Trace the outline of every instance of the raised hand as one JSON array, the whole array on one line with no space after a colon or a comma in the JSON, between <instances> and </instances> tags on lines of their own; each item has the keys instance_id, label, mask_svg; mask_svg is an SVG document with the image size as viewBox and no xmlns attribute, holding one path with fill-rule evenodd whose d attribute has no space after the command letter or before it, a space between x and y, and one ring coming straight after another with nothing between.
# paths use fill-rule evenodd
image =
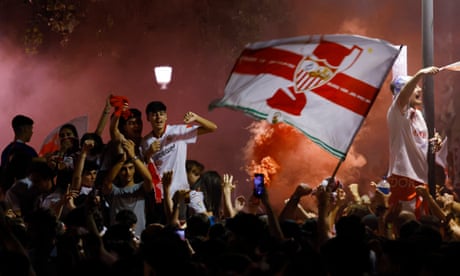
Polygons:
<instances>
[{"instance_id":1,"label":"raised hand","mask_svg":"<svg viewBox=\"0 0 460 276\"><path fill-rule=\"evenodd\" d=\"M128 139L124 139L122 142L122 146L127 155L127 158L131 158L135 157L135 145L133 141Z\"/></svg>"},{"instance_id":2,"label":"raised hand","mask_svg":"<svg viewBox=\"0 0 460 276\"><path fill-rule=\"evenodd\" d=\"M242 211L246 205L246 199L245 197L241 195L241 196L236 197L235 200L234 204L235 206L235 211L238 212Z\"/></svg>"},{"instance_id":3,"label":"raised hand","mask_svg":"<svg viewBox=\"0 0 460 276\"><path fill-rule=\"evenodd\" d=\"M313 189L308 184L304 183L300 183L296 188L293 196L297 196L300 197L311 194L313 191Z\"/></svg>"},{"instance_id":4,"label":"raised hand","mask_svg":"<svg viewBox=\"0 0 460 276\"><path fill-rule=\"evenodd\" d=\"M198 116L198 115L193 112L187 112L184 117L184 122L188 124L189 123L196 121L196 120Z\"/></svg>"},{"instance_id":5,"label":"raised hand","mask_svg":"<svg viewBox=\"0 0 460 276\"><path fill-rule=\"evenodd\" d=\"M229 174L223 174L223 183L222 185L224 194L225 193L231 193L236 187L233 183L233 175Z\"/></svg>"},{"instance_id":6,"label":"raised hand","mask_svg":"<svg viewBox=\"0 0 460 276\"><path fill-rule=\"evenodd\" d=\"M172 178L173 172L171 171L166 171L168 172L164 172L161 180L163 187L165 190L169 190L170 186L171 188Z\"/></svg>"},{"instance_id":7,"label":"raised hand","mask_svg":"<svg viewBox=\"0 0 460 276\"><path fill-rule=\"evenodd\" d=\"M153 142L150 147L152 151L153 155L154 154L159 151L161 150L161 142L158 140L157 140Z\"/></svg>"},{"instance_id":8,"label":"raised hand","mask_svg":"<svg viewBox=\"0 0 460 276\"><path fill-rule=\"evenodd\" d=\"M431 145L432 153L435 153L441 150L443 144L443 140L441 136L438 132L435 132L433 137L429 139L429 141Z\"/></svg>"}]
</instances>

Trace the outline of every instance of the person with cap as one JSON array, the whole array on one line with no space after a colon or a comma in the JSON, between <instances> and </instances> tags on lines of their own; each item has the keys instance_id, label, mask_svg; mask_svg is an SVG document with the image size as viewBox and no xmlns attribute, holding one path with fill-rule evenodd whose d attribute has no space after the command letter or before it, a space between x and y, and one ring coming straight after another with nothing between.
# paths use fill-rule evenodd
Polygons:
<instances>
[{"instance_id":1,"label":"person with cap","mask_svg":"<svg viewBox=\"0 0 460 276\"><path fill-rule=\"evenodd\" d=\"M418 83L422 78L428 75L435 75L441 70L437 67L431 66L419 70L414 76L399 76L394 79L390 86L393 96L393 100L388 110L387 119L389 130L389 160L388 181L390 182L391 190L389 202L390 206L401 202L403 209L414 211L416 214L421 215L421 200L417 197L415 187L419 185L426 185L428 182L428 164L427 157L430 140L428 136L428 130L422 110L423 106L422 94L422 90ZM439 142L438 138L435 142Z\"/></svg>"}]
</instances>

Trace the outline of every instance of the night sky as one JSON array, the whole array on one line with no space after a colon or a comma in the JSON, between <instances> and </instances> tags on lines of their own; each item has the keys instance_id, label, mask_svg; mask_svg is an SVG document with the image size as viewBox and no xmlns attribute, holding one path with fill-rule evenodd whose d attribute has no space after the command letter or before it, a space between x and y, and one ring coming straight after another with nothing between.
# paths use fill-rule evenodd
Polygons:
<instances>
[{"instance_id":1,"label":"night sky","mask_svg":"<svg viewBox=\"0 0 460 276\"><path fill-rule=\"evenodd\" d=\"M302 135L291 129L282 129L260 146L260 133L271 127L263 122L257 122L243 113L223 108L208 111L208 103L223 96L225 84L235 61L247 43L310 34L328 34L341 33L362 35L385 40L394 45L408 45L408 73L414 73L422 64L421 1L327 0L316 1L298 0L174 0L163 1L131 0L85 0L81 1L45 0L0 0L0 111L2 109L0 143L2 148L14 138L10 123L13 116L23 114L32 117L35 122L31 145L38 150L47 134L53 129L77 116L89 115L89 132L95 129L108 94L128 96L131 106L144 111L146 104L153 100L163 101L168 107L168 123L181 123L186 111L193 111L215 122L218 126L217 132L199 137L197 144L189 146L189 158L202 162L207 169L235 175L238 182L235 194L247 194L250 186L245 168L253 160L265 154L276 158L280 168L272 180L273 202L278 207L300 181L315 186L332 172L339 161L313 145ZM345 161L336 175L346 184L359 183L364 192L371 180L377 181L386 171L388 148L386 121L386 111L392 98L387 86L392 78L390 74L357 136ZM460 1L434 1L434 65L442 66L460 59L460 49L457 35L460 18L454 13L460 9ZM435 77L435 112L436 128L449 137L451 154L455 156L459 146L460 130L453 111L460 104L455 92L460 85L460 72L443 72ZM172 81L167 90L161 90L154 80L153 68L158 65L173 65ZM151 130L144 113L144 135ZM108 126L104 132L103 140L108 141Z\"/></svg>"}]
</instances>

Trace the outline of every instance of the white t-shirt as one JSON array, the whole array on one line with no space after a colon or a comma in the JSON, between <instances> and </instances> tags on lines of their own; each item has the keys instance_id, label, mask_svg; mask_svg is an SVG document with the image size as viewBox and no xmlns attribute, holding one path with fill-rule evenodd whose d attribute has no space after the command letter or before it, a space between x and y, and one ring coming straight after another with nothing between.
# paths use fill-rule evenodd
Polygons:
<instances>
[{"instance_id":1,"label":"white t-shirt","mask_svg":"<svg viewBox=\"0 0 460 276\"><path fill-rule=\"evenodd\" d=\"M204 196L203 192L194 190L191 190L190 193L190 201L188 205L189 208L191 209L192 213L206 213L207 210L206 209L204 202Z\"/></svg>"},{"instance_id":2,"label":"white t-shirt","mask_svg":"<svg viewBox=\"0 0 460 276\"><path fill-rule=\"evenodd\" d=\"M109 197L110 207L110 221L111 225L117 223L115 219L118 212L122 210L126 209L130 210L134 212L137 218L137 222L135 228L135 232L139 237L146 226L145 207L145 191L143 187L144 182L140 182L130 186L123 187L119 187L113 184L111 193Z\"/></svg>"},{"instance_id":3,"label":"white t-shirt","mask_svg":"<svg viewBox=\"0 0 460 276\"><path fill-rule=\"evenodd\" d=\"M423 183L428 183L428 165L427 161L428 145L428 131L427 126L421 111L413 108L406 108L402 114L395 99L387 112L387 118L389 129L390 144L389 167L389 175L393 174L407 177L416 181Z\"/></svg>"},{"instance_id":4,"label":"white t-shirt","mask_svg":"<svg viewBox=\"0 0 460 276\"><path fill-rule=\"evenodd\" d=\"M190 190L187 178L185 163L187 158L187 144L196 143L198 132L197 134L198 125L191 126L189 125L167 125L164 133L161 137L157 138L153 136L152 132L145 136L141 144L142 150L144 154L149 148L153 142L159 140L161 144L161 149L152 156L151 160L155 165L159 176L162 177L163 173L169 171L173 171L172 181L170 191L171 198L177 190Z\"/></svg>"},{"instance_id":5,"label":"white t-shirt","mask_svg":"<svg viewBox=\"0 0 460 276\"><path fill-rule=\"evenodd\" d=\"M5 201L9 203L11 207L14 212L20 212L21 210L21 203L24 198L25 195L32 185L32 180L31 182L30 178L26 177L27 178L20 179L15 181L11 187L6 191L5 197Z\"/></svg>"}]
</instances>

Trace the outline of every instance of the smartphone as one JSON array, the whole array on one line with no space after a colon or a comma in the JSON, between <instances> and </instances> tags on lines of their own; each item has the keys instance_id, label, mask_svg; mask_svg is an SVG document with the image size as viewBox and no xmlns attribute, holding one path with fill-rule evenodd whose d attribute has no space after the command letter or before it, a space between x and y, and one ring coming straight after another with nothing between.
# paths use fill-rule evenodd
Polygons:
<instances>
[{"instance_id":1,"label":"smartphone","mask_svg":"<svg viewBox=\"0 0 460 276\"><path fill-rule=\"evenodd\" d=\"M175 231L177 235L180 235L178 236L182 239L180 240L185 240L185 230L183 229L178 229Z\"/></svg>"},{"instance_id":2,"label":"smartphone","mask_svg":"<svg viewBox=\"0 0 460 276\"><path fill-rule=\"evenodd\" d=\"M265 190L264 181L264 174L263 174L258 173L254 174L254 186L253 195L256 197L260 197L264 194Z\"/></svg>"}]
</instances>

